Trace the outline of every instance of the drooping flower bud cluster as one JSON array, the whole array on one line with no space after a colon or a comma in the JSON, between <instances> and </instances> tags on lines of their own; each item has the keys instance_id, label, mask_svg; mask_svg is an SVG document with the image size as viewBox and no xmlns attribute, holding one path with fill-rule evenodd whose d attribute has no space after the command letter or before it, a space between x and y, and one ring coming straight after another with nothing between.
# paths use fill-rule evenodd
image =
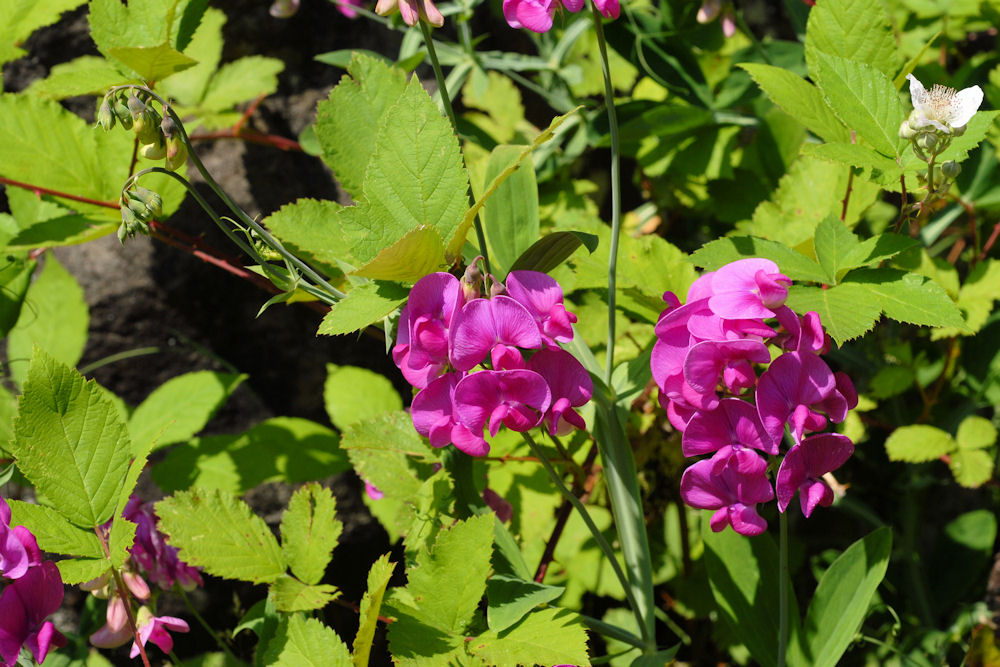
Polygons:
<instances>
[{"instance_id":1,"label":"drooping flower bud cluster","mask_svg":"<svg viewBox=\"0 0 1000 667\"><path fill-rule=\"evenodd\" d=\"M447 273L432 273L416 283L400 316L397 338L392 357L406 379L418 390L411 408L414 428L438 448L451 443L468 454L481 457L491 449L483 434L485 427L494 437L502 425L522 433L544 424L551 434L565 434L586 425L576 409L588 402L594 389L589 375L577 359L557 345L572 340L575 316L565 310L561 286L548 275L532 271L512 271L505 285L494 281L489 298L479 297L479 282L473 269L462 281Z\"/></svg>"},{"instance_id":2,"label":"drooping flower bud cluster","mask_svg":"<svg viewBox=\"0 0 1000 667\"><path fill-rule=\"evenodd\" d=\"M684 305L669 291L664 298L669 304L656 325L651 367L661 402L673 426L681 432L684 456L712 455L692 464L681 477L681 496L690 507L715 510L710 525L716 533L729 525L740 534L751 536L762 533L767 525L755 505L777 498L779 511L784 512L798 491L803 514L808 517L817 505L830 506L834 492L822 478L845 463L854 450L850 439L837 433L820 433L830 421L839 424L858 403L854 387L845 373L834 373L820 357L830 346L817 313L811 312L800 318L784 304L790 282L769 259L738 260L699 278L690 288ZM784 450L773 488L767 473L768 463L761 454L779 458ZM790 434L791 446L782 447L786 428ZM757 368L767 367L758 378Z\"/></svg>"},{"instance_id":3,"label":"drooping flower bud cluster","mask_svg":"<svg viewBox=\"0 0 1000 667\"><path fill-rule=\"evenodd\" d=\"M162 198L156 193L140 186L133 186L132 188L124 191L119 201L122 218L122 222L117 233L119 240L123 245L127 238L133 237L137 233L150 234L149 222L162 215Z\"/></svg>"},{"instance_id":4,"label":"drooping flower bud cluster","mask_svg":"<svg viewBox=\"0 0 1000 667\"><path fill-rule=\"evenodd\" d=\"M190 629L184 620L173 617L156 617L147 605L151 598L151 592L140 572L161 589L168 591L176 584L188 591L204 584L199 571L178 558L178 550L166 543L165 536L157 529L158 519L153 511L153 503L143 503L139 497L132 495L122 514L123 518L137 525L129 560L120 575L131 594L141 605L137 612L136 624L143 646L150 640L165 652L172 650L173 642L167 630L186 632ZM106 575L81 587L99 597L108 598L105 624L89 638L92 645L102 648L114 648L133 640L131 657L138 656L139 650L127 622L126 603Z\"/></svg>"},{"instance_id":5,"label":"drooping flower bud cluster","mask_svg":"<svg viewBox=\"0 0 1000 667\"><path fill-rule=\"evenodd\" d=\"M140 145L139 154L151 160L165 159L165 168L174 171L187 161L187 149L173 120L169 115L161 115L154 107L148 93L140 89L118 89L104 96L97 113L97 122L106 131L111 130L117 122L124 128L135 132Z\"/></svg>"},{"instance_id":6,"label":"drooping flower bud cluster","mask_svg":"<svg viewBox=\"0 0 1000 667\"><path fill-rule=\"evenodd\" d=\"M504 17L510 26L517 29L526 28L537 33L547 32L552 28L554 14L561 6L573 13L581 11L585 4L585 0L503 0L503 7ZM600 13L606 18L617 19L620 14L620 5L619 0L592 0Z\"/></svg>"},{"instance_id":7,"label":"drooping flower bud cluster","mask_svg":"<svg viewBox=\"0 0 1000 667\"><path fill-rule=\"evenodd\" d=\"M11 509L4 499L0 498L0 597L0 667L14 667L23 648L27 650L37 663L42 663L51 648L65 646L66 640L46 618L56 612L62 604L64 593L62 580L55 562L44 560L34 535L24 526L10 526Z\"/></svg>"}]
</instances>

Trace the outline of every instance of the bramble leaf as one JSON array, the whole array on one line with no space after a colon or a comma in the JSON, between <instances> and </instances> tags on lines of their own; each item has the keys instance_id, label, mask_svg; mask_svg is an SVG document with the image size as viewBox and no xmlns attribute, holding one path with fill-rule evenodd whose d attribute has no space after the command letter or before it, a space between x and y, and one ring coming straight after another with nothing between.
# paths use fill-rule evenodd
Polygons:
<instances>
[{"instance_id":1,"label":"bramble leaf","mask_svg":"<svg viewBox=\"0 0 1000 667\"><path fill-rule=\"evenodd\" d=\"M818 4L809 14L806 36L806 56L811 74L815 74L817 52L846 58L870 65L888 77L894 77L901 61L885 7L879 3L873 3L866 0L831 0Z\"/></svg>"},{"instance_id":2,"label":"bramble leaf","mask_svg":"<svg viewBox=\"0 0 1000 667\"><path fill-rule=\"evenodd\" d=\"M342 335L361 330L372 324L380 322L405 302L409 295L409 289L398 283L377 280L353 288L344 299L338 301L324 317L319 326L317 335Z\"/></svg>"},{"instance_id":3,"label":"bramble leaf","mask_svg":"<svg viewBox=\"0 0 1000 667\"><path fill-rule=\"evenodd\" d=\"M565 591L564 587L546 585L532 581L526 581L516 577L494 574L487 582L487 596L488 602L487 617L490 630L496 633L501 633L520 620L533 609L539 605L551 602L559 597Z\"/></svg>"},{"instance_id":4,"label":"bramble leaf","mask_svg":"<svg viewBox=\"0 0 1000 667\"><path fill-rule=\"evenodd\" d=\"M159 527L168 537L168 542L179 549L179 558L194 566L201 567L208 573L220 577L260 583L269 583L277 580L286 571L286 561L277 541L264 521L253 513L249 506L226 491L200 488L195 488L189 491L180 491L156 504L156 513L160 519Z\"/></svg>"},{"instance_id":5,"label":"bramble leaf","mask_svg":"<svg viewBox=\"0 0 1000 667\"><path fill-rule=\"evenodd\" d=\"M877 299L873 299L860 285L846 282L828 289L797 284L789 288L789 295L786 304L796 312L802 314L811 311L817 312L827 332L839 344L862 335L872 329L882 310Z\"/></svg>"},{"instance_id":6,"label":"bramble leaf","mask_svg":"<svg viewBox=\"0 0 1000 667\"><path fill-rule=\"evenodd\" d=\"M7 500L11 510L10 526L23 525L32 532L42 550L64 555L77 556L99 559L103 558L104 554L98 536L91 530L86 530L72 524L56 510L45 506L14 500Z\"/></svg>"},{"instance_id":7,"label":"bramble leaf","mask_svg":"<svg viewBox=\"0 0 1000 667\"><path fill-rule=\"evenodd\" d=\"M961 485L968 488L976 488L984 484L992 478L995 472L994 457L990 453L980 449L969 450L965 449L959 449L951 454L949 466L957 482Z\"/></svg>"},{"instance_id":8,"label":"bramble leaf","mask_svg":"<svg viewBox=\"0 0 1000 667\"><path fill-rule=\"evenodd\" d=\"M385 376L363 368L352 366L338 366L334 364L327 364L327 377L324 387L324 400L327 413L331 421L339 430L343 431L350 426L386 413L403 410L402 400L390 381Z\"/></svg>"},{"instance_id":9,"label":"bramble leaf","mask_svg":"<svg viewBox=\"0 0 1000 667\"><path fill-rule=\"evenodd\" d=\"M996 443L998 434L997 430L990 420L976 415L971 415L963 420L958 427L955 438L959 449L983 449L991 446Z\"/></svg>"},{"instance_id":10,"label":"bramble leaf","mask_svg":"<svg viewBox=\"0 0 1000 667\"><path fill-rule=\"evenodd\" d=\"M353 643L353 657L354 667L367 667L372 643L385 590L392 576L395 566L389 559L389 554L383 554L372 566L368 574L366 591L361 602L359 614L359 628Z\"/></svg>"},{"instance_id":11,"label":"bramble leaf","mask_svg":"<svg viewBox=\"0 0 1000 667\"><path fill-rule=\"evenodd\" d=\"M890 460L917 463L933 460L954 451L958 446L950 434L936 427L924 424L917 424L899 427L886 439L885 446Z\"/></svg>"},{"instance_id":12,"label":"bramble leaf","mask_svg":"<svg viewBox=\"0 0 1000 667\"><path fill-rule=\"evenodd\" d=\"M293 495L281 522L282 549L293 574L305 584L314 585L321 580L343 528L342 524L336 517L336 502L330 490L312 482L298 489Z\"/></svg>"},{"instance_id":13,"label":"bramble leaf","mask_svg":"<svg viewBox=\"0 0 1000 667\"><path fill-rule=\"evenodd\" d=\"M546 664L569 663L581 666L590 664L587 649L587 634L577 614L555 607L550 607L533 612L508 629L500 633L491 630L473 639L467 648L471 653L482 658L489 664L502 665L525 664Z\"/></svg>"},{"instance_id":14,"label":"bramble leaf","mask_svg":"<svg viewBox=\"0 0 1000 667\"><path fill-rule=\"evenodd\" d=\"M84 3L86 0L46 0L42 2L38 0L0 0L0 15L3 19L0 23L0 65L22 57L26 52L18 46L38 29L56 22L62 13L73 9Z\"/></svg>"},{"instance_id":15,"label":"bramble leaf","mask_svg":"<svg viewBox=\"0 0 1000 667\"><path fill-rule=\"evenodd\" d=\"M351 667L352 663L348 648L332 629L326 626L319 620L311 618L307 619L300 615L284 616L274 636L267 645L261 663L278 667Z\"/></svg>"},{"instance_id":16,"label":"bramble leaf","mask_svg":"<svg viewBox=\"0 0 1000 667\"><path fill-rule=\"evenodd\" d=\"M827 105L820 90L814 85L797 75L785 69L768 65L751 63L743 63L738 66L747 71L772 102L805 126L809 130L827 142L845 142L850 140L850 132Z\"/></svg>"},{"instance_id":17,"label":"bramble leaf","mask_svg":"<svg viewBox=\"0 0 1000 667\"><path fill-rule=\"evenodd\" d=\"M269 586L269 592L274 600L275 607L278 611L287 613L301 611L311 611L321 609L339 596L339 591L335 586L322 584L307 584L293 577L286 575L282 575Z\"/></svg>"},{"instance_id":18,"label":"bramble leaf","mask_svg":"<svg viewBox=\"0 0 1000 667\"><path fill-rule=\"evenodd\" d=\"M19 468L56 511L78 526L93 529L109 520L116 506L131 456L131 448L127 432L115 408L94 381L87 381L76 371L60 363L40 349L36 348L19 403L11 449Z\"/></svg>"}]
</instances>

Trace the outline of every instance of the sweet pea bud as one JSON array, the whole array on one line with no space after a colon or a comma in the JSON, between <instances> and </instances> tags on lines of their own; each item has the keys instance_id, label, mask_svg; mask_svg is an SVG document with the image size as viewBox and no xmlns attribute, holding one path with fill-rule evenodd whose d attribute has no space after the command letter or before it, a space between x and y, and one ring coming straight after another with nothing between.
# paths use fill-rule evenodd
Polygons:
<instances>
[{"instance_id":1,"label":"sweet pea bud","mask_svg":"<svg viewBox=\"0 0 1000 667\"><path fill-rule=\"evenodd\" d=\"M113 103L112 109L118 121L124 129L129 130L133 128L133 120L128 108L128 107L122 98L118 97Z\"/></svg>"},{"instance_id":2,"label":"sweet pea bud","mask_svg":"<svg viewBox=\"0 0 1000 667\"><path fill-rule=\"evenodd\" d=\"M949 160L940 165L942 174L949 179L954 179L960 174L962 169L961 165L954 161Z\"/></svg>"},{"instance_id":3,"label":"sweet pea bud","mask_svg":"<svg viewBox=\"0 0 1000 667\"><path fill-rule=\"evenodd\" d=\"M157 134L156 137L156 141L145 144L139 150L140 155L148 159L155 160L163 159L167 154L167 148L161 135Z\"/></svg>"},{"instance_id":4,"label":"sweet pea bud","mask_svg":"<svg viewBox=\"0 0 1000 667\"><path fill-rule=\"evenodd\" d=\"M176 134L167 141L167 147L165 168L171 171L174 171L186 163L187 157L187 147Z\"/></svg>"},{"instance_id":5,"label":"sweet pea bud","mask_svg":"<svg viewBox=\"0 0 1000 667\"><path fill-rule=\"evenodd\" d=\"M176 125L172 117L168 114L165 114L160 124L160 128L166 138L169 139L173 137L176 131Z\"/></svg>"},{"instance_id":6,"label":"sweet pea bud","mask_svg":"<svg viewBox=\"0 0 1000 667\"><path fill-rule=\"evenodd\" d=\"M145 218L150 214L145 204L137 198L127 197L125 201L125 206L133 212L137 218L141 220Z\"/></svg>"},{"instance_id":7,"label":"sweet pea bud","mask_svg":"<svg viewBox=\"0 0 1000 667\"><path fill-rule=\"evenodd\" d=\"M146 106L134 93L129 96L127 102L127 108L134 122L138 122L138 121L146 107Z\"/></svg>"},{"instance_id":8,"label":"sweet pea bud","mask_svg":"<svg viewBox=\"0 0 1000 667\"><path fill-rule=\"evenodd\" d=\"M112 110L111 105L108 98L106 96L102 101L97 114L97 123L106 131L112 130L116 122L116 117Z\"/></svg>"},{"instance_id":9,"label":"sweet pea bud","mask_svg":"<svg viewBox=\"0 0 1000 667\"><path fill-rule=\"evenodd\" d=\"M117 230L116 234L119 241L124 247L125 243L129 236L128 232L127 227L123 222Z\"/></svg>"},{"instance_id":10,"label":"sweet pea bud","mask_svg":"<svg viewBox=\"0 0 1000 667\"><path fill-rule=\"evenodd\" d=\"M131 196L144 204L150 216L155 218L162 216L162 198L155 192L140 186L136 186L131 192Z\"/></svg>"},{"instance_id":11,"label":"sweet pea bud","mask_svg":"<svg viewBox=\"0 0 1000 667\"><path fill-rule=\"evenodd\" d=\"M140 144L154 143L161 133L160 128L161 119L158 113L152 107L147 107L141 117L141 121L135 122L135 128Z\"/></svg>"},{"instance_id":12,"label":"sweet pea bud","mask_svg":"<svg viewBox=\"0 0 1000 667\"><path fill-rule=\"evenodd\" d=\"M498 281L491 275L490 296L491 298L496 296L507 295L507 290L504 284Z\"/></svg>"},{"instance_id":13,"label":"sweet pea bud","mask_svg":"<svg viewBox=\"0 0 1000 667\"><path fill-rule=\"evenodd\" d=\"M139 220L134 211L128 206L121 207L121 215L123 223L131 235L133 229L139 226Z\"/></svg>"}]
</instances>

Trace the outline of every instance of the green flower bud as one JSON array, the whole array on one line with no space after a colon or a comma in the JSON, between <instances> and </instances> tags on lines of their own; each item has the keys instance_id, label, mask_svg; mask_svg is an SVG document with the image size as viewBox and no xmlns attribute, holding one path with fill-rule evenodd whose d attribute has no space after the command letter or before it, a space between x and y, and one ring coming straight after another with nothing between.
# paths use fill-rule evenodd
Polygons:
<instances>
[{"instance_id":1,"label":"green flower bud","mask_svg":"<svg viewBox=\"0 0 1000 667\"><path fill-rule=\"evenodd\" d=\"M923 132L916 137L915 142L921 149L930 153L934 153L940 142L940 140L937 134L932 132Z\"/></svg>"},{"instance_id":2,"label":"green flower bud","mask_svg":"<svg viewBox=\"0 0 1000 667\"><path fill-rule=\"evenodd\" d=\"M942 174L949 179L954 179L961 173L962 169L961 165L954 161L949 160L940 165Z\"/></svg>"},{"instance_id":3,"label":"green flower bud","mask_svg":"<svg viewBox=\"0 0 1000 667\"><path fill-rule=\"evenodd\" d=\"M126 202L126 207L132 211L138 220L142 220L149 215L149 211L144 203L138 199L129 197Z\"/></svg>"},{"instance_id":4,"label":"green flower bud","mask_svg":"<svg viewBox=\"0 0 1000 667\"><path fill-rule=\"evenodd\" d=\"M142 116L143 112L146 108L146 106L135 94L131 94L128 98L127 103L127 107L134 122L138 122L139 118Z\"/></svg>"},{"instance_id":5,"label":"green flower bud","mask_svg":"<svg viewBox=\"0 0 1000 667\"><path fill-rule=\"evenodd\" d=\"M125 130L130 130L133 126L133 120L131 115L125 102L120 97L114 101L112 108L119 122Z\"/></svg>"},{"instance_id":6,"label":"green flower bud","mask_svg":"<svg viewBox=\"0 0 1000 667\"><path fill-rule=\"evenodd\" d=\"M140 144L155 143L160 133L160 123L161 119L158 113L151 107L147 107L139 119L135 124L135 128Z\"/></svg>"},{"instance_id":7,"label":"green flower bud","mask_svg":"<svg viewBox=\"0 0 1000 667\"><path fill-rule=\"evenodd\" d=\"M129 232L138 225L139 221L134 211L128 206L121 207L121 216L124 224Z\"/></svg>"},{"instance_id":8,"label":"green flower bud","mask_svg":"<svg viewBox=\"0 0 1000 667\"><path fill-rule=\"evenodd\" d=\"M164 135L168 140L173 137L176 131L176 125L173 119L169 114L165 114L160 124L160 128Z\"/></svg>"},{"instance_id":9,"label":"green flower bud","mask_svg":"<svg viewBox=\"0 0 1000 667\"><path fill-rule=\"evenodd\" d=\"M140 186L136 186L130 195L144 204L150 216L157 218L162 215L162 198L155 192Z\"/></svg>"},{"instance_id":10,"label":"green flower bud","mask_svg":"<svg viewBox=\"0 0 1000 667\"><path fill-rule=\"evenodd\" d=\"M116 122L116 117L112 110L109 100L106 96L102 101L97 114L97 123L106 131L112 130Z\"/></svg>"},{"instance_id":11,"label":"green flower bud","mask_svg":"<svg viewBox=\"0 0 1000 667\"><path fill-rule=\"evenodd\" d=\"M158 131L157 130L156 140L140 147L139 152L145 158L153 160L160 160L167 156L167 147Z\"/></svg>"},{"instance_id":12,"label":"green flower bud","mask_svg":"<svg viewBox=\"0 0 1000 667\"><path fill-rule=\"evenodd\" d=\"M171 171L174 171L186 163L187 157L187 147L176 134L168 140L167 145L166 159L165 168Z\"/></svg>"},{"instance_id":13,"label":"green flower bud","mask_svg":"<svg viewBox=\"0 0 1000 667\"><path fill-rule=\"evenodd\" d=\"M126 226L124 222L117 228L117 237L121 244L124 246L127 239L130 235Z\"/></svg>"},{"instance_id":14,"label":"green flower bud","mask_svg":"<svg viewBox=\"0 0 1000 667\"><path fill-rule=\"evenodd\" d=\"M899 136L905 140L910 140L916 135L916 131L912 128L909 122L909 119L903 121L899 129Z\"/></svg>"}]
</instances>

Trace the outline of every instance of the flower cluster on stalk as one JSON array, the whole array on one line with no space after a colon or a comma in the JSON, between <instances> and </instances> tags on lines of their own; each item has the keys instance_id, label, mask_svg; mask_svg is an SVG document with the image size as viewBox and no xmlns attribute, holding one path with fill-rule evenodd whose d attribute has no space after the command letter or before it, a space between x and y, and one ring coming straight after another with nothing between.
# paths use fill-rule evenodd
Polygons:
<instances>
[{"instance_id":1,"label":"flower cluster on stalk","mask_svg":"<svg viewBox=\"0 0 1000 667\"><path fill-rule=\"evenodd\" d=\"M491 449L483 434L485 428L494 437L502 426L524 433L542 424L555 436L586 426L576 409L588 402L594 389L589 375L577 359L557 345L572 340L575 316L564 309L562 287L549 275L532 271L512 271L504 284L494 281L488 298L479 296L479 281L471 270L462 281L447 273L429 274L416 283L400 316L397 338L392 357L404 376L418 391L413 400L411 413L415 428L437 448L450 443L472 456L483 456Z\"/></svg>"},{"instance_id":2,"label":"flower cluster on stalk","mask_svg":"<svg viewBox=\"0 0 1000 667\"><path fill-rule=\"evenodd\" d=\"M51 648L65 646L66 640L46 618L58 610L64 597L63 582L55 562L43 559L35 536L24 526L11 526L11 509L4 499L0 498L0 618L0 667L12 667L18 663L22 648L27 650L38 664L43 662Z\"/></svg>"},{"instance_id":3,"label":"flower cluster on stalk","mask_svg":"<svg viewBox=\"0 0 1000 667\"><path fill-rule=\"evenodd\" d=\"M581 11L585 5L585 0L503 0L503 12L506 20L510 26L517 29L526 28L537 33L547 32L552 28L554 14L561 7L573 13ZM620 5L619 0L593 0L596 8L605 18L617 19L620 14Z\"/></svg>"},{"instance_id":4,"label":"flower cluster on stalk","mask_svg":"<svg viewBox=\"0 0 1000 667\"><path fill-rule=\"evenodd\" d=\"M831 346L816 312L800 317L784 305L791 282L770 259L739 260L700 277L690 288L684 306L672 292L663 296L669 305L659 318L651 361L653 377L659 389L659 399L673 426L682 433L682 451L688 457L711 455L692 464L682 475L681 495L691 507L714 510L710 526L717 532L730 525L738 533L750 536L762 533L768 526L756 507L777 497L779 511L784 512L797 492L803 514L808 517L816 507L832 505L833 492L822 477L842 466L853 452L853 443L844 435L822 432L829 422L840 423L857 403L857 395L847 375L833 372L821 357ZM768 463L763 454L778 463L774 487L768 475ZM787 428L790 447L783 446ZM766 367L758 378L757 368Z\"/></svg>"},{"instance_id":5,"label":"flower cluster on stalk","mask_svg":"<svg viewBox=\"0 0 1000 667\"><path fill-rule=\"evenodd\" d=\"M152 642L168 654L173 648L173 640L167 631L188 632L189 626L183 619L167 616L155 616L147 604L151 601L152 593L142 574L162 590L169 591L176 585L185 590L192 590L204 584L198 570L180 560L176 548L166 543L165 536L157 529L158 521L151 503L145 503L133 494L122 513L123 518L137 525L129 560L121 573L123 582L132 596L141 604L136 613L135 623L142 645ZM128 624L127 601L123 599L107 574L80 587L98 596L108 598L105 624L90 637L90 643L101 648L115 648L133 640L130 657L139 655L139 647Z\"/></svg>"}]
</instances>

